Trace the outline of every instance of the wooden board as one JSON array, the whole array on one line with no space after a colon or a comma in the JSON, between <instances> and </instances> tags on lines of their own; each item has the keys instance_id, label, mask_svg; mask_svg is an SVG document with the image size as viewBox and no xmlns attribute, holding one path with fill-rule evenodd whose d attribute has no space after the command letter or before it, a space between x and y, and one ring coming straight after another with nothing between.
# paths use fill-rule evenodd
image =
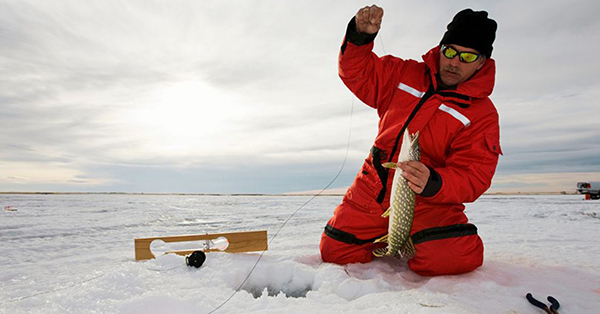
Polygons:
<instances>
[{"instance_id":1,"label":"wooden board","mask_svg":"<svg viewBox=\"0 0 600 314\"><path fill-rule=\"evenodd\" d=\"M160 237L138 238L134 239L135 251L135 256L136 260L146 260L156 258L150 249L151 243L155 240L161 240L166 243L175 242L181 242L205 240L213 240L223 236L228 240L229 245L223 252L236 253L243 252L262 251L267 250L268 246L267 241L267 230L261 230L259 231L237 232L208 234L169 236ZM166 252L165 254L172 253L180 255L188 255L196 250L179 250ZM209 249L203 251L208 252L221 251L217 249Z\"/></svg>"}]
</instances>

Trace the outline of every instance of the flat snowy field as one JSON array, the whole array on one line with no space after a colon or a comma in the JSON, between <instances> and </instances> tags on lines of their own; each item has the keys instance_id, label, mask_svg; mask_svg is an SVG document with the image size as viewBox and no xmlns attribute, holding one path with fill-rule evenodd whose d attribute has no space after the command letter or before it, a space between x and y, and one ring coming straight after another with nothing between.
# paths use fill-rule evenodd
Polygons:
<instances>
[{"instance_id":1,"label":"flat snowy field","mask_svg":"<svg viewBox=\"0 0 600 314\"><path fill-rule=\"evenodd\" d=\"M198 269L185 266L184 257L168 254L149 261L135 262L133 238L186 234L241 231L267 229L270 246L243 288L215 313L544 313L528 303L524 296L528 291L544 302L549 294L561 301L560 313L600 313L600 201L584 201L582 196L485 196L467 207L467 214L478 227L486 248L484 266L471 273L457 276L421 277L411 272L403 261L391 258L380 259L369 264L333 265L320 261L318 246L322 230L341 197L317 197L294 216L273 240L274 235L286 219L310 197L301 196L254 196L48 195L0 195L0 313L209 313L225 301L245 279L261 253L208 253L206 263ZM155 251L184 248L180 246L155 246ZM18 211L5 211L5 205Z\"/></svg>"}]
</instances>

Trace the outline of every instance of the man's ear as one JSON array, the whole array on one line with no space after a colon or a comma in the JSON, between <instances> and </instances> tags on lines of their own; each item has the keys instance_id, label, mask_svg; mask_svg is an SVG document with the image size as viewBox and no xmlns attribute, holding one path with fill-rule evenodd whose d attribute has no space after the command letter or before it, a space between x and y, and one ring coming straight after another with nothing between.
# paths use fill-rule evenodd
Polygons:
<instances>
[{"instance_id":1,"label":"man's ear","mask_svg":"<svg viewBox=\"0 0 600 314\"><path fill-rule=\"evenodd\" d=\"M477 69L478 70L480 70L483 66L487 60L487 57L486 56L482 56L481 60L479 61L480 63Z\"/></svg>"}]
</instances>

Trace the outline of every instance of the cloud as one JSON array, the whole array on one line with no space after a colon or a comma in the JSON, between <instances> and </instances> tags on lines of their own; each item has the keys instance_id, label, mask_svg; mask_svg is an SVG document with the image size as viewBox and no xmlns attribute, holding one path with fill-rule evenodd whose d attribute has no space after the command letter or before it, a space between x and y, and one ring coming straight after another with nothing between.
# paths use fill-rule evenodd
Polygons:
<instances>
[{"instance_id":1,"label":"cloud","mask_svg":"<svg viewBox=\"0 0 600 314\"><path fill-rule=\"evenodd\" d=\"M369 150L377 130L377 114L352 97L337 75L337 54L348 21L364 3L357 1L320 2L316 1L288 2L237 1L233 2L89 1L84 4L65 1L5 1L0 4L0 71L8 74L0 78L0 159L2 163L0 189L88 190L148 191L278 192L312 190L337 169L345 155L353 107L349 159L342 186L349 184ZM486 9L500 24L493 54L498 67L496 88L492 96L500 114L503 153L497 177L536 173L597 173L600 156L600 125L596 120L600 65L592 61L599 45L598 22L594 15L600 5L590 0L576 3L551 2L479 1L474 9ZM450 19L462 8L475 5L472 1L404 3L381 1L385 11L384 24L375 45L375 52L416 59L438 43ZM37 174L29 169L43 169Z\"/></svg>"}]
</instances>

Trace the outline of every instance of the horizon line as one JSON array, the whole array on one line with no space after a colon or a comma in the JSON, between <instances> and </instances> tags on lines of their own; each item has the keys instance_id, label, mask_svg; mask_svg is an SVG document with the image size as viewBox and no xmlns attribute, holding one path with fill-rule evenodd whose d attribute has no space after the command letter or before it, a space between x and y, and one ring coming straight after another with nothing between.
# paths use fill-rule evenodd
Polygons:
<instances>
[{"instance_id":1,"label":"horizon line","mask_svg":"<svg viewBox=\"0 0 600 314\"><path fill-rule=\"evenodd\" d=\"M82 195L155 195L206 196L344 196L346 193L315 193L297 192L275 193L207 193L185 192L71 192L41 191L0 191L0 195ZM580 195L575 191L566 191L561 191L498 191L486 192L482 195L567 195Z\"/></svg>"}]
</instances>

